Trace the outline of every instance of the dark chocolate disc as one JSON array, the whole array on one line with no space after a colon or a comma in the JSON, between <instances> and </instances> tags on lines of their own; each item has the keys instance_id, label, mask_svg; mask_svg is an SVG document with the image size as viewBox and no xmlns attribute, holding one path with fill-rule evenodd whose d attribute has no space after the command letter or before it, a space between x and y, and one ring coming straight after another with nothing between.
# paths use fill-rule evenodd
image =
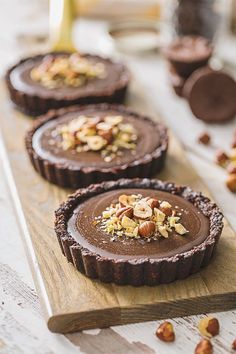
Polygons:
<instances>
[{"instance_id":1,"label":"dark chocolate disc","mask_svg":"<svg viewBox=\"0 0 236 354\"><path fill-rule=\"evenodd\" d=\"M236 113L236 83L232 77L221 71L214 71L207 67L198 70L191 75L184 85L184 95L188 100L191 110L196 117L209 123L218 123L227 121L233 118Z\"/></svg>"}]
</instances>

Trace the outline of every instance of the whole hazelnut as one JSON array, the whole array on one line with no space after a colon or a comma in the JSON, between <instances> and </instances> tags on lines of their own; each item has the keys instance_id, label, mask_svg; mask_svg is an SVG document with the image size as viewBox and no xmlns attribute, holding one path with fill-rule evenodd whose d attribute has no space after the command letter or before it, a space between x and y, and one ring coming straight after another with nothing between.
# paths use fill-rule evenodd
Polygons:
<instances>
[{"instance_id":1,"label":"whole hazelnut","mask_svg":"<svg viewBox=\"0 0 236 354\"><path fill-rule=\"evenodd\" d=\"M232 344L232 349L235 350L236 350L236 339L235 339Z\"/></svg>"},{"instance_id":2,"label":"whole hazelnut","mask_svg":"<svg viewBox=\"0 0 236 354\"><path fill-rule=\"evenodd\" d=\"M138 231L139 235L143 237L147 237L146 238L150 237L154 234L155 230L155 223L151 221L146 221L144 222L139 226Z\"/></svg>"},{"instance_id":3,"label":"whole hazelnut","mask_svg":"<svg viewBox=\"0 0 236 354\"><path fill-rule=\"evenodd\" d=\"M210 338L219 334L219 329L220 329L219 325L219 321L215 318L207 316L201 319L198 326L200 332L202 336L208 337Z\"/></svg>"},{"instance_id":4,"label":"whole hazelnut","mask_svg":"<svg viewBox=\"0 0 236 354\"><path fill-rule=\"evenodd\" d=\"M170 322L166 321L165 321L157 328L156 332L156 336L161 340L165 342L173 342L175 339L175 334L173 326Z\"/></svg>"},{"instance_id":5,"label":"whole hazelnut","mask_svg":"<svg viewBox=\"0 0 236 354\"><path fill-rule=\"evenodd\" d=\"M198 344L195 349L195 354L212 354L213 352L213 347L210 341L211 340L206 339L202 339Z\"/></svg>"},{"instance_id":6,"label":"whole hazelnut","mask_svg":"<svg viewBox=\"0 0 236 354\"><path fill-rule=\"evenodd\" d=\"M234 193L236 193L236 174L229 174L226 180L226 185L229 190Z\"/></svg>"},{"instance_id":7,"label":"whole hazelnut","mask_svg":"<svg viewBox=\"0 0 236 354\"><path fill-rule=\"evenodd\" d=\"M210 143L211 139L210 135L206 132L204 132L200 134L198 138L198 142L202 144L207 145Z\"/></svg>"}]
</instances>

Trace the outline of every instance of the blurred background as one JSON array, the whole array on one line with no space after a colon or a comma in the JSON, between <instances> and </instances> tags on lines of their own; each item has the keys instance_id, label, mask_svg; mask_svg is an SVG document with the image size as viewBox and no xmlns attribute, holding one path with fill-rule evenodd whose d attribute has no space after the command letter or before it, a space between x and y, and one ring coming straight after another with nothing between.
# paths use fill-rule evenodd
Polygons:
<instances>
[{"instance_id":1,"label":"blurred background","mask_svg":"<svg viewBox=\"0 0 236 354\"><path fill-rule=\"evenodd\" d=\"M74 45L77 49L111 55L114 51L139 54L147 53L149 51L157 51L177 34L200 34L215 42L217 50L224 59L232 63L236 62L236 51L229 50L235 42L236 26L236 0L121 0L33 0L1 0L1 11L0 16L2 45L0 49L3 62L10 63L15 62L13 56L7 53L12 53L14 47L16 53L24 54L47 50L56 45L62 35L61 28L63 22L63 35L67 42L71 31ZM83 38L91 21L96 21L96 30L90 35L85 44ZM5 68L1 67L2 73Z\"/></svg>"}]
</instances>

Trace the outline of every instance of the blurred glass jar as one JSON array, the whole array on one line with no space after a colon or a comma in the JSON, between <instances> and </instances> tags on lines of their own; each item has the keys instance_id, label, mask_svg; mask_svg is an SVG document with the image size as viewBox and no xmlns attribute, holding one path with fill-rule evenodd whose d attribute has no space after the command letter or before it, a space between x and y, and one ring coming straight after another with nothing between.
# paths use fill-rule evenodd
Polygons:
<instances>
[{"instance_id":1,"label":"blurred glass jar","mask_svg":"<svg viewBox=\"0 0 236 354\"><path fill-rule=\"evenodd\" d=\"M228 0L174 0L172 4L172 22L174 30L177 35L200 35L212 41L218 33L222 30L223 24L225 25L225 7L229 6Z\"/></svg>"}]
</instances>

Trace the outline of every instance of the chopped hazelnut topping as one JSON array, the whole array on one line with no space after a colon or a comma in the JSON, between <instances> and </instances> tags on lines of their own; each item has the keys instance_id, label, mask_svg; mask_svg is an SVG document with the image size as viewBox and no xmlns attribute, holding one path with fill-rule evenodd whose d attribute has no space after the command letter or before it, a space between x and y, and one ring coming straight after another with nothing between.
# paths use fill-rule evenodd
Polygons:
<instances>
[{"instance_id":1,"label":"chopped hazelnut topping","mask_svg":"<svg viewBox=\"0 0 236 354\"><path fill-rule=\"evenodd\" d=\"M60 125L51 133L53 140L57 146L62 148L64 150L70 150L75 151L75 153L85 152L89 151L100 152L101 155L105 162L111 162L116 156L120 156L125 148L127 150L132 150L136 148L137 136L136 131L132 125L128 123L124 124L123 121L124 120L123 116L116 115L112 116L106 116L102 118L94 116L90 117L81 115L65 124ZM127 132L128 128L129 127L130 134ZM125 135L125 141L123 139Z\"/></svg>"},{"instance_id":2,"label":"chopped hazelnut topping","mask_svg":"<svg viewBox=\"0 0 236 354\"><path fill-rule=\"evenodd\" d=\"M45 56L40 65L32 69L30 74L32 80L38 82L42 85L49 89L60 88L65 86L78 87L84 84L89 80L96 77L100 78L104 78L106 76L104 64L100 62L93 63L88 59L82 56L77 53L74 53L68 56L64 55L54 57L50 55Z\"/></svg>"},{"instance_id":3,"label":"chopped hazelnut topping","mask_svg":"<svg viewBox=\"0 0 236 354\"><path fill-rule=\"evenodd\" d=\"M180 222L181 220L181 213L177 214L180 216L175 216L175 211L171 204L166 201L160 201L156 199L144 197L140 194L136 195L127 195L123 194L120 195L116 204L112 204L103 211L102 215L98 217L99 221L99 227L112 235L113 238L124 236L134 238L144 238L148 239L152 238L156 240L160 237L167 238L169 237L169 233L174 232L181 236L189 232ZM159 209L157 207L151 208L150 203L153 204L153 200L155 205L165 208L171 211L170 216L168 216Z\"/></svg>"}]
</instances>

